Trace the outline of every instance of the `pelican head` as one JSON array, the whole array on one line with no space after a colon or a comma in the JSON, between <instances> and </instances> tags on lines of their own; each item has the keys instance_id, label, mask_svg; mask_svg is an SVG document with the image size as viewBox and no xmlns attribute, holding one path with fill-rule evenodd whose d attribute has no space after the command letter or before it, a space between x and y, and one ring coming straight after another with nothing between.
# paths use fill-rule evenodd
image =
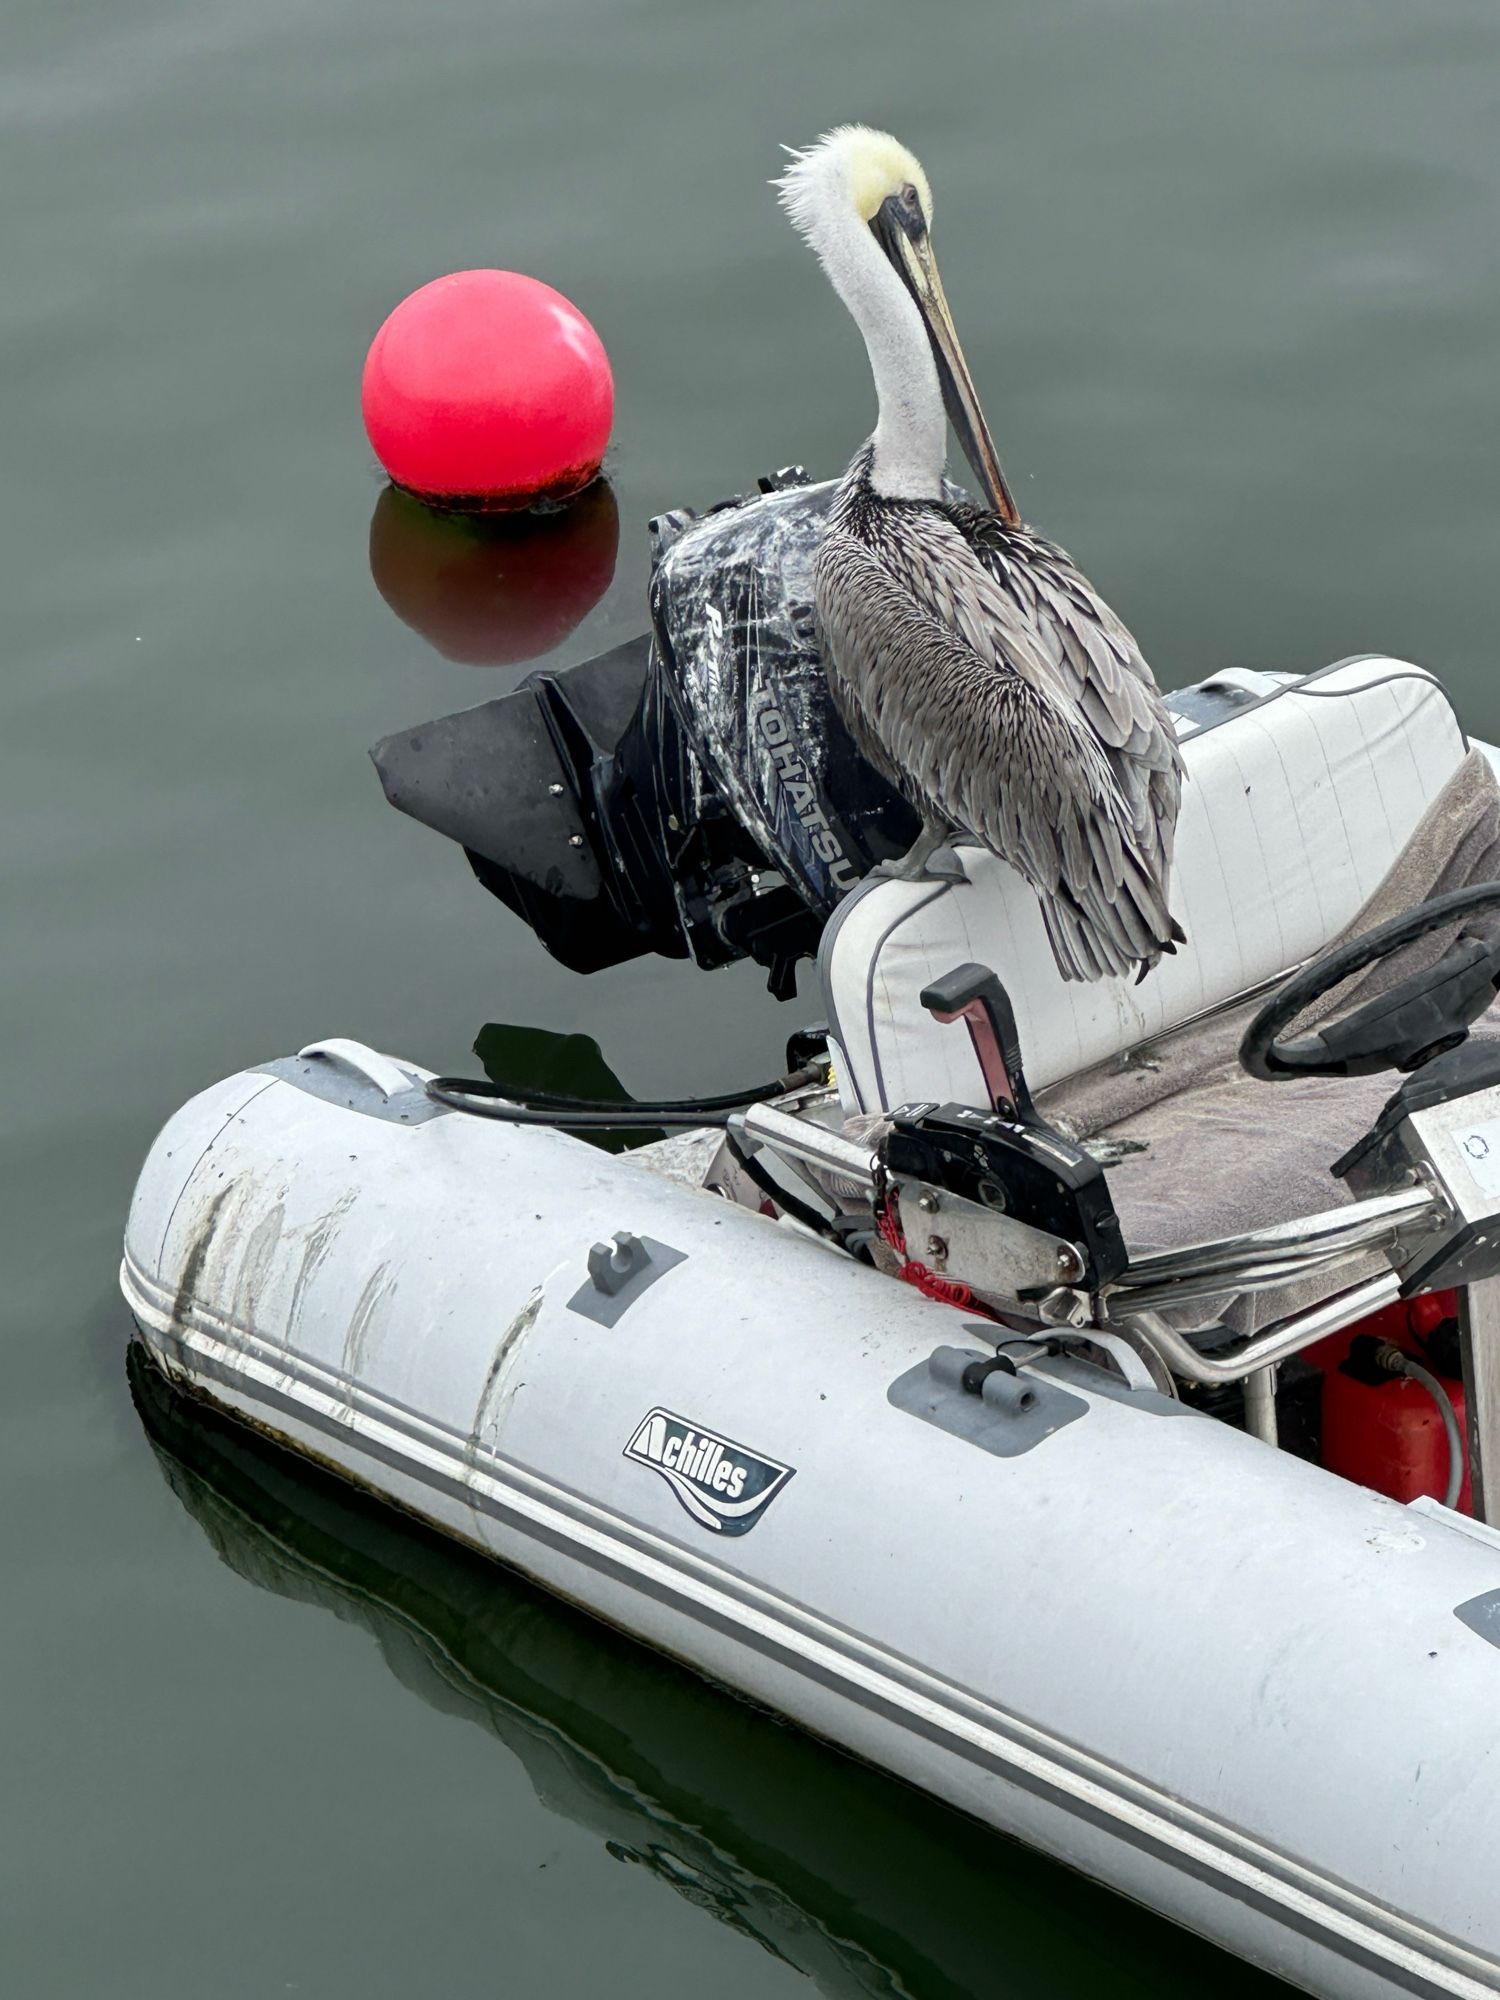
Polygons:
<instances>
[{"instance_id":1,"label":"pelican head","mask_svg":"<svg viewBox=\"0 0 1500 2000\"><path fill-rule=\"evenodd\" d=\"M798 154L775 186L791 220L813 247L865 337L880 399L881 420L875 436L878 472L884 443L892 480L936 483L941 477L943 411L992 509L1013 526L1019 519L952 320L931 244L932 196L927 176L915 156L892 135L861 126L842 126ZM936 425L936 464L931 464Z\"/></svg>"}]
</instances>

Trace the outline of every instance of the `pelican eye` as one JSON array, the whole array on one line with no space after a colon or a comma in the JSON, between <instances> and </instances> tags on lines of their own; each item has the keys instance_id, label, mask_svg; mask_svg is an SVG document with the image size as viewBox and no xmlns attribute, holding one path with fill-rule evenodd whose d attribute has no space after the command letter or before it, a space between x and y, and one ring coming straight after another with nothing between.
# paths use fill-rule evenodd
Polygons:
<instances>
[{"instance_id":1,"label":"pelican eye","mask_svg":"<svg viewBox=\"0 0 1500 2000\"><path fill-rule=\"evenodd\" d=\"M903 238L910 243L919 244L926 235L927 226L919 193L912 184L906 183L886 196L870 221L870 227L880 240L888 255L894 255L896 244Z\"/></svg>"},{"instance_id":2,"label":"pelican eye","mask_svg":"<svg viewBox=\"0 0 1500 2000\"><path fill-rule=\"evenodd\" d=\"M913 183L904 183L892 200L892 204L901 228L909 239L915 241L926 235L927 223L919 191Z\"/></svg>"}]
</instances>

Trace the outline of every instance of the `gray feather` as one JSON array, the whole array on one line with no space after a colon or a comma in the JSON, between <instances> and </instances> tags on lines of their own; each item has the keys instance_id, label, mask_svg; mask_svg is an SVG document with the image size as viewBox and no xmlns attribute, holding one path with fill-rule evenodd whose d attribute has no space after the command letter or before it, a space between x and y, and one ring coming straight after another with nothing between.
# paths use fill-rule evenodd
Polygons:
<instances>
[{"instance_id":1,"label":"gray feather","mask_svg":"<svg viewBox=\"0 0 1500 2000\"><path fill-rule=\"evenodd\" d=\"M834 502L815 564L815 602L831 691L862 753L930 820L968 833L1016 868L1039 894L1054 955L1065 978L1088 980L1150 967L1182 937L1168 910L1167 887L1182 778L1181 757L1154 679L1127 629L1060 548L973 506L889 498L872 490L868 446L853 462Z\"/></svg>"}]
</instances>

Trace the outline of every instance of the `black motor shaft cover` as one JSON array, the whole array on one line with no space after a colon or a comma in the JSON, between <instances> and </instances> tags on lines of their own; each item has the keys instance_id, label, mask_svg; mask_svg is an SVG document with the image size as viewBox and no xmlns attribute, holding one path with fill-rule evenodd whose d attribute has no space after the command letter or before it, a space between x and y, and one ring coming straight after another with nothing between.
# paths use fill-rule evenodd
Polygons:
<instances>
[{"instance_id":1,"label":"black motor shaft cover","mask_svg":"<svg viewBox=\"0 0 1500 2000\"><path fill-rule=\"evenodd\" d=\"M1102 1166L1084 1151L1045 1125L1020 1123L958 1104L901 1106L892 1113L893 1129L885 1142L885 1165L893 1177L923 1180L1071 1244L1083 1255L1084 1271L1077 1283L1092 1291L1117 1276L1125 1267L1128 1254Z\"/></svg>"}]
</instances>

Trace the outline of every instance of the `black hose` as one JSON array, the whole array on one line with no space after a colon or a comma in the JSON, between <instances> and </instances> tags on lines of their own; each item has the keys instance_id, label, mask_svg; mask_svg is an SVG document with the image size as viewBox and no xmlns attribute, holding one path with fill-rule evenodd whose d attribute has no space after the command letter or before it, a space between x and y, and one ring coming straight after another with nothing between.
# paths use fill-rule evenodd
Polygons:
<instances>
[{"instance_id":1,"label":"black hose","mask_svg":"<svg viewBox=\"0 0 1500 2000\"><path fill-rule=\"evenodd\" d=\"M435 1078L426 1086L429 1095L456 1108L517 1123L555 1122L561 1126L576 1124L578 1129L602 1129L572 1117L551 1119L510 1118L503 1110L484 1111L471 1102L455 1103L456 1098L497 1100L514 1109L573 1114L598 1114L607 1124L624 1129L649 1125L659 1128L668 1124L722 1125L723 1120L711 1114L731 1112L753 1103L770 1100L823 1079L824 1066L811 1063L778 1079L746 1089L701 1097L614 1104L606 1100L582 1098L541 1088L521 1094L487 1079Z\"/></svg>"},{"instance_id":2,"label":"black hose","mask_svg":"<svg viewBox=\"0 0 1500 2000\"><path fill-rule=\"evenodd\" d=\"M499 1087L486 1080L435 1077L426 1082L426 1094L438 1102L468 1114L517 1125L579 1131L623 1129L703 1128L728 1129L731 1111L764 1095L783 1094L784 1081L755 1096L730 1099L730 1109L704 1110L717 1100L684 1100L676 1111L664 1104L619 1106L557 1099L548 1104L520 1103L505 1098ZM730 1133L727 1147L751 1182L781 1210L817 1234L847 1249L839 1230L813 1208L772 1178L752 1155L740 1147Z\"/></svg>"},{"instance_id":3,"label":"black hose","mask_svg":"<svg viewBox=\"0 0 1500 2000\"><path fill-rule=\"evenodd\" d=\"M727 1148L736 1162L755 1186L779 1208L805 1227L843 1247L839 1233L827 1219L780 1184L763 1168L753 1154L741 1146L731 1131L727 1137Z\"/></svg>"},{"instance_id":4,"label":"black hose","mask_svg":"<svg viewBox=\"0 0 1500 2000\"><path fill-rule=\"evenodd\" d=\"M668 1110L661 1107L584 1105L572 1109L560 1104L546 1105L519 1103L507 1098L496 1087L473 1079L437 1077L426 1082L426 1094L437 1102L467 1114L520 1126L538 1126L567 1131L610 1131L715 1128L727 1127L730 1111Z\"/></svg>"}]
</instances>

